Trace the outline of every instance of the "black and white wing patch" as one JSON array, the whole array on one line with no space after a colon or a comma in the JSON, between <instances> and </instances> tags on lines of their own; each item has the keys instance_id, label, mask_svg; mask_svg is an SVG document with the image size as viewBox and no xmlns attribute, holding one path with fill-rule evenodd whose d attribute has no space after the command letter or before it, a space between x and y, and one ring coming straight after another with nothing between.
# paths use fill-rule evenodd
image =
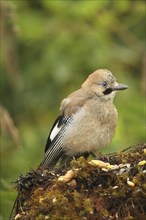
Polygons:
<instances>
[{"instance_id":1,"label":"black and white wing patch","mask_svg":"<svg viewBox=\"0 0 146 220\"><path fill-rule=\"evenodd\" d=\"M49 167L54 167L57 162L60 158L64 152L63 145L63 138L66 127L72 120L72 117L59 116L56 120L54 124L53 125L48 138L45 149L45 153L44 158L41 164L42 166Z\"/></svg>"}]
</instances>

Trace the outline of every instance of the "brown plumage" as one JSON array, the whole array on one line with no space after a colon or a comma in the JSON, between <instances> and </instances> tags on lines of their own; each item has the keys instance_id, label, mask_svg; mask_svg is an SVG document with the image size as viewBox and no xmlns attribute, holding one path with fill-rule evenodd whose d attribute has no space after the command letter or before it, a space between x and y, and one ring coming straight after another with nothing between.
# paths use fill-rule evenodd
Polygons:
<instances>
[{"instance_id":1,"label":"brown plumage","mask_svg":"<svg viewBox=\"0 0 146 220\"><path fill-rule=\"evenodd\" d=\"M44 159L41 165L46 166L53 167L61 157L63 164L68 160L74 156L84 155L89 153L96 154L100 148L104 147L110 143L114 135L117 122L117 111L113 103L113 99L115 95L117 90L122 90L127 89L127 86L117 83L115 78L109 70L99 69L92 73L82 85L80 89L74 92L62 101L60 109L61 113L60 115L54 124L49 136L46 146Z\"/></svg>"}]
</instances>

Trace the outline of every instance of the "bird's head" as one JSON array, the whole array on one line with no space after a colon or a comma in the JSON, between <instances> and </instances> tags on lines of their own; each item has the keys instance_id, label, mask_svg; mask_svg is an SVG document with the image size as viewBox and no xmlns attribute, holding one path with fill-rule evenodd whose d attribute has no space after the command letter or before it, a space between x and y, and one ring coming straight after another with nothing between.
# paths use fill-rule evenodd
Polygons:
<instances>
[{"instance_id":1,"label":"bird's head","mask_svg":"<svg viewBox=\"0 0 146 220\"><path fill-rule=\"evenodd\" d=\"M110 71L105 69L99 69L97 70L91 74L89 76L86 81L82 84L82 88L87 92L91 94L95 94L97 97L101 97L105 99L113 99L116 93L116 91L120 90L124 90L128 88L126 85L117 83L116 79Z\"/></svg>"}]
</instances>

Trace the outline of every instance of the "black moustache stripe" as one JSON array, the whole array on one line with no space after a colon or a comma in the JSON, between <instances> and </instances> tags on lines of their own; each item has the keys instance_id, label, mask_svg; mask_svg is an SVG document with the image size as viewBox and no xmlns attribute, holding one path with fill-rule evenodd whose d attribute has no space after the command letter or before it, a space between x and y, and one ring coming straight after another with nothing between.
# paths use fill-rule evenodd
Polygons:
<instances>
[{"instance_id":1,"label":"black moustache stripe","mask_svg":"<svg viewBox=\"0 0 146 220\"><path fill-rule=\"evenodd\" d=\"M110 88L109 88L107 89L103 92L105 95L111 94L110 93L114 90Z\"/></svg>"}]
</instances>

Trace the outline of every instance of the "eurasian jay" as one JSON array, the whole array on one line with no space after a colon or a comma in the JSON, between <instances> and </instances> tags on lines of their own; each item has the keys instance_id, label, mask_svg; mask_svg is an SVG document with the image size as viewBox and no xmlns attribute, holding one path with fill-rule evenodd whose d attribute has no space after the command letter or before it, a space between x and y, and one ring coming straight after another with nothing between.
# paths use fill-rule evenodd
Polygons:
<instances>
[{"instance_id":1,"label":"eurasian jay","mask_svg":"<svg viewBox=\"0 0 146 220\"><path fill-rule=\"evenodd\" d=\"M41 164L41 166L53 168L60 159L63 165L67 163L74 157L77 157L82 155L87 156L90 154L96 155L100 148L102 148L109 144L114 136L118 118L117 111L113 103L113 99L115 95L117 90L124 90L128 88L126 85L117 83L115 78L109 70L103 69L99 69L89 75L87 79L82 85L80 89L72 93L66 98L61 102L60 115L56 120L50 132L46 145L44 158Z\"/></svg>"}]
</instances>

